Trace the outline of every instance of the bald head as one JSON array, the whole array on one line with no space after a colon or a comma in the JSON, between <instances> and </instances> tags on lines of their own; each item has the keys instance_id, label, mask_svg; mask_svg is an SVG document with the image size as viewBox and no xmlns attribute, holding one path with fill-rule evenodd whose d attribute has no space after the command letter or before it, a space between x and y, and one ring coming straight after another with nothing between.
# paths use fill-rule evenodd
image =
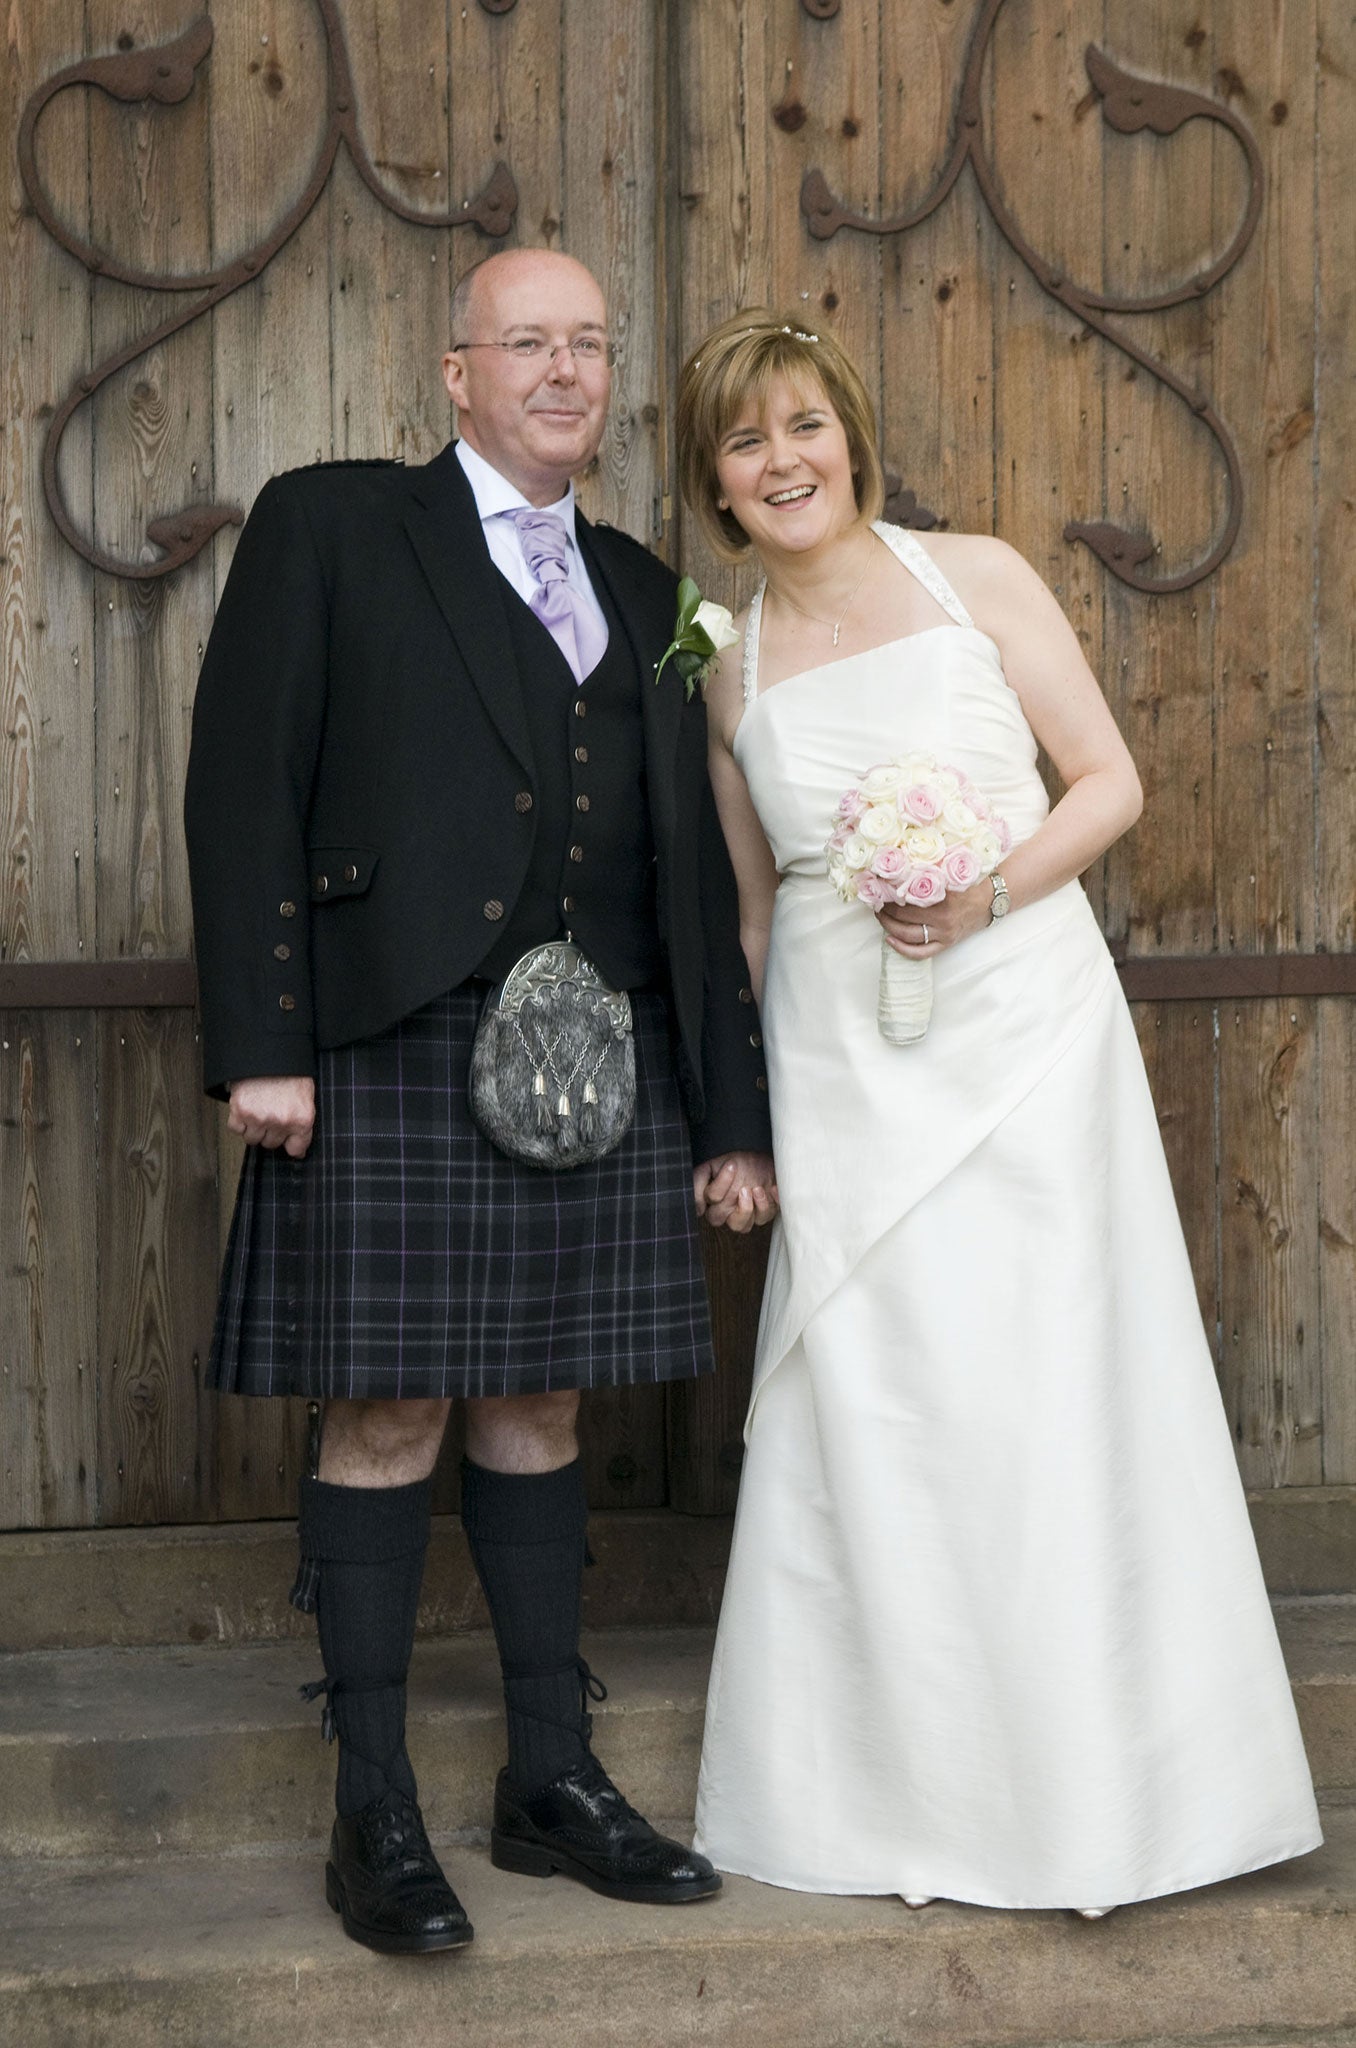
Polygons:
<instances>
[{"instance_id":1,"label":"bald head","mask_svg":"<svg viewBox=\"0 0 1356 2048\"><path fill-rule=\"evenodd\" d=\"M602 436L610 388L605 303L597 281L582 263L556 252L517 248L495 254L460 280L453 297L453 345L443 359L444 382L458 410L460 436L537 506L553 503L564 495L570 480L594 458Z\"/></svg>"}]
</instances>

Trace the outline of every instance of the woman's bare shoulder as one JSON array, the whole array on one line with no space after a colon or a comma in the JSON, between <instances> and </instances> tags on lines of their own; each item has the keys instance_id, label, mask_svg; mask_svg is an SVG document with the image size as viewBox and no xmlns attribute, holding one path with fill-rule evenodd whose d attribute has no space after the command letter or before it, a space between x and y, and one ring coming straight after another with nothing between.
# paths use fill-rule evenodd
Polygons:
<instances>
[{"instance_id":1,"label":"woman's bare shoulder","mask_svg":"<svg viewBox=\"0 0 1356 2048\"><path fill-rule=\"evenodd\" d=\"M972 613L978 607L1029 602L1046 593L1046 586L1026 558L1007 542L993 535L931 531L915 535Z\"/></svg>"}]
</instances>

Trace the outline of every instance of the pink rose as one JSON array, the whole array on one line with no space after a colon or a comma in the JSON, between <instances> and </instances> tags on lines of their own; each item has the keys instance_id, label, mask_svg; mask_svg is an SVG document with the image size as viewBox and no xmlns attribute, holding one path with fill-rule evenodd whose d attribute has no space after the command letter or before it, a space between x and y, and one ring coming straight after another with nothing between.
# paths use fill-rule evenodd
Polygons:
<instances>
[{"instance_id":1,"label":"pink rose","mask_svg":"<svg viewBox=\"0 0 1356 2048\"><path fill-rule=\"evenodd\" d=\"M827 844L828 848L841 851L846 843L850 828L846 822L833 832Z\"/></svg>"},{"instance_id":2,"label":"pink rose","mask_svg":"<svg viewBox=\"0 0 1356 2048\"><path fill-rule=\"evenodd\" d=\"M920 866L915 868L907 884L903 899L907 903L920 907L929 906L943 899L946 894L946 885L940 870L931 866Z\"/></svg>"},{"instance_id":3,"label":"pink rose","mask_svg":"<svg viewBox=\"0 0 1356 2048\"><path fill-rule=\"evenodd\" d=\"M940 813L941 805L937 798L926 785L918 784L908 789L902 797L900 808L910 819L922 824L932 824Z\"/></svg>"},{"instance_id":4,"label":"pink rose","mask_svg":"<svg viewBox=\"0 0 1356 2048\"><path fill-rule=\"evenodd\" d=\"M968 846L956 845L949 850L942 862L942 872L948 889L965 890L972 886L979 878L980 864L974 852Z\"/></svg>"},{"instance_id":5,"label":"pink rose","mask_svg":"<svg viewBox=\"0 0 1356 2048\"><path fill-rule=\"evenodd\" d=\"M840 799L836 816L850 827L858 823L866 807L860 791L854 788L846 791Z\"/></svg>"},{"instance_id":6,"label":"pink rose","mask_svg":"<svg viewBox=\"0 0 1356 2048\"><path fill-rule=\"evenodd\" d=\"M873 911L877 911L886 904L894 900L893 891L874 875L867 873L859 876L857 884L857 899Z\"/></svg>"},{"instance_id":7,"label":"pink rose","mask_svg":"<svg viewBox=\"0 0 1356 2048\"><path fill-rule=\"evenodd\" d=\"M999 840L1001 855L1005 855L1012 847L1012 836L1010 828L1005 820L995 815L990 820L992 827L996 833Z\"/></svg>"},{"instance_id":8,"label":"pink rose","mask_svg":"<svg viewBox=\"0 0 1356 2048\"><path fill-rule=\"evenodd\" d=\"M876 851L871 863L871 872L880 879L895 884L909 872L910 864L907 857L899 847L883 846Z\"/></svg>"},{"instance_id":9,"label":"pink rose","mask_svg":"<svg viewBox=\"0 0 1356 2048\"><path fill-rule=\"evenodd\" d=\"M987 799L977 790L970 786L962 790L965 800L978 818L983 822L989 822L992 817L992 809Z\"/></svg>"}]
</instances>

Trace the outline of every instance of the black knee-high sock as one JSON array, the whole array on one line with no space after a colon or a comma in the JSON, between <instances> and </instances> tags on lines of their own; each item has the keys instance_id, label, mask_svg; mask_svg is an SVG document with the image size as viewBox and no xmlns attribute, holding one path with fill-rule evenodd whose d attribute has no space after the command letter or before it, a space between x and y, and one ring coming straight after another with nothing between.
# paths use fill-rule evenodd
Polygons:
<instances>
[{"instance_id":1,"label":"black knee-high sock","mask_svg":"<svg viewBox=\"0 0 1356 2048\"><path fill-rule=\"evenodd\" d=\"M581 1462L541 1475L505 1475L462 1461L462 1523L490 1610L503 1670L507 1715L510 1777L522 1792L534 1791L580 1761L587 1752L590 1723L582 1710L579 1641L580 1598L587 1516Z\"/></svg>"},{"instance_id":2,"label":"black knee-high sock","mask_svg":"<svg viewBox=\"0 0 1356 2048\"><path fill-rule=\"evenodd\" d=\"M303 1565L293 1603L316 1613L333 1730L340 1742L335 1802L340 1815L351 1815L392 1786L414 1799L418 1792L405 1747L405 1682L413 1645L416 1613L430 1526L431 1479L399 1487L370 1489L335 1485L310 1477L302 1479L299 1531Z\"/></svg>"}]
</instances>

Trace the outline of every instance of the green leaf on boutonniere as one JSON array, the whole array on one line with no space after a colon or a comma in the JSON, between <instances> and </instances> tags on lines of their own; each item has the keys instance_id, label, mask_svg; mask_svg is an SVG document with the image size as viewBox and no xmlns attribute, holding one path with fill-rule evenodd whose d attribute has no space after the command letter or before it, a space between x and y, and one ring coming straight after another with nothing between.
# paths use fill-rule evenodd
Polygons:
<instances>
[{"instance_id":1,"label":"green leaf on boutonniere","mask_svg":"<svg viewBox=\"0 0 1356 2048\"><path fill-rule=\"evenodd\" d=\"M679 582L677 595L678 601L673 640L656 666L655 679L657 683L670 659L685 684L686 696L691 699L699 682L703 682L709 666L723 648L737 644L739 636L733 630L730 614L726 608L702 599L699 587L692 578L685 576Z\"/></svg>"}]
</instances>

